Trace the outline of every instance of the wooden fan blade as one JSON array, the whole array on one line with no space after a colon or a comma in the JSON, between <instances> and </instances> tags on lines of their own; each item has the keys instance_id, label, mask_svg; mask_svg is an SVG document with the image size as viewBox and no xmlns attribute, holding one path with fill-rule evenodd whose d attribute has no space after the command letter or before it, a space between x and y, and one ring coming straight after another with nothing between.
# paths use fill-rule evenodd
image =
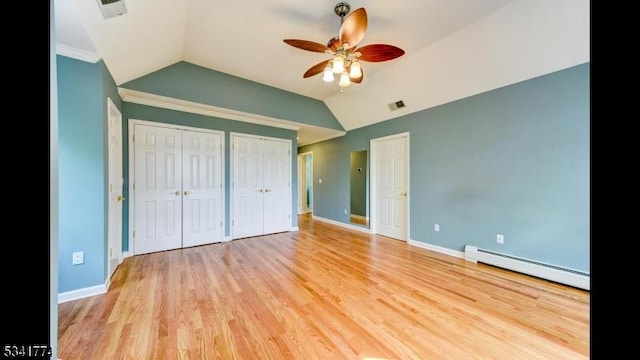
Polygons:
<instances>
[{"instance_id":1,"label":"wooden fan blade","mask_svg":"<svg viewBox=\"0 0 640 360\"><path fill-rule=\"evenodd\" d=\"M353 48L362 40L365 35L367 27L367 14L365 8L359 8L346 16L340 28L339 35L339 39L342 44L348 44L348 48Z\"/></svg>"},{"instance_id":2,"label":"wooden fan blade","mask_svg":"<svg viewBox=\"0 0 640 360\"><path fill-rule=\"evenodd\" d=\"M332 59L329 59L315 65L310 68L304 73L303 78L307 78L316 75L320 73L324 70L331 60Z\"/></svg>"},{"instance_id":3,"label":"wooden fan blade","mask_svg":"<svg viewBox=\"0 0 640 360\"><path fill-rule=\"evenodd\" d=\"M283 41L289 45L297 48L309 51L318 52L322 53L330 49L326 45L319 43L311 41L294 39L284 39Z\"/></svg>"},{"instance_id":4,"label":"wooden fan blade","mask_svg":"<svg viewBox=\"0 0 640 360\"><path fill-rule=\"evenodd\" d=\"M402 49L391 45L381 44L373 44L371 45L363 46L355 51L362 53L361 54L358 59L362 61L375 62L381 62L391 60L401 56L405 53Z\"/></svg>"}]
</instances>

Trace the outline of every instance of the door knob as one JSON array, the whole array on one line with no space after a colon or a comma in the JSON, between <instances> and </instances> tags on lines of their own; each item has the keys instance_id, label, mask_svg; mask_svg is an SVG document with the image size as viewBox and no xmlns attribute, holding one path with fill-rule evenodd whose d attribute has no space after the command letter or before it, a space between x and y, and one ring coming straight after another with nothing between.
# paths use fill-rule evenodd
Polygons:
<instances>
[{"instance_id":1,"label":"door knob","mask_svg":"<svg viewBox=\"0 0 640 360\"><path fill-rule=\"evenodd\" d=\"M259 192L262 193L263 191L263 189L256 190Z\"/></svg>"},{"instance_id":2,"label":"door knob","mask_svg":"<svg viewBox=\"0 0 640 360\"><path fill-rule=\"evenodd\" d=\"M191 194L189 191L185 191L184 194L185 195L187 196Z\"/></svg>"},{"instance_id":3,"label":"door knob","mask_svg":"<svg viewBox=\"0 0 640 360\"><path fill-rule=\"evenodd\" d=\"M401 193L402 196L406 196L409 194L406 192Z\"/></svg>"},{"instance_id":4,"label":"door knob","mask_svg":"<svg viewBox=\"0 0 640 360\"><path fill-rule=\"evenodd\" d=\"M180 191L176 191L174 194L177 196L179 196L181 194Z\"/></svg>"},{"instance_id":5,"label":"door knob","mask_svg":"<svg viewBox=\"0 0 640 360\"><path fill-rule=\"evenodd\" d=\"M118 195L117 197L117 201L120 202L125 200L125 197L121 195Z\"/></svg>"},{"instance_id":6,"label":"door knob","mask_svg":"<svg viewBox=\"0 0 640 360\"><path fill-rule=\"evenodd\" d=\"M265 192L269 192L272 190L269 189L265 189Z\"/></svg>"}]
</instances>

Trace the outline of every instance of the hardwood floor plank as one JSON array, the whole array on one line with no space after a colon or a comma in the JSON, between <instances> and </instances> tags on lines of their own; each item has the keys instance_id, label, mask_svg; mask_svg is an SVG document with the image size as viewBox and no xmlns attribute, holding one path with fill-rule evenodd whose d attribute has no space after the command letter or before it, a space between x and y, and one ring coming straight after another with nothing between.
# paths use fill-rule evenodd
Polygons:
<instances>
[{"instance_id":1,"label":"hardwood floor plank","mask_svg":"<svg viewBox=\"0 0 640 360\"><path fill-rule=\"evenodd\" d=\"M470 263L381 236L363 233L312 220L308 215L299 218L300 231L254 237L228 242L129 257L117 268L106 294L59 304L58 346L60 359L444 359L588 359L590 355L590 293L586 291L486 265Z\"/></svg>"}]
</instances>

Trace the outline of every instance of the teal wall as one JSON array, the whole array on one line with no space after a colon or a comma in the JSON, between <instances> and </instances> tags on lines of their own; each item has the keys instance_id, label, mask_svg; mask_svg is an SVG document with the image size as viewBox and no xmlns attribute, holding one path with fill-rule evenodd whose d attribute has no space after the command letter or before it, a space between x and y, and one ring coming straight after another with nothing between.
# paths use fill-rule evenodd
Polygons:
<instances>
[{"instance_id":1,"label":"teal wall","mask_svg":"<svg viewBox=\"0 0 640 360\"><path fill-rule=\"evenodd\" d=\"M443 105L351 131L343 137L299 148L299 152L313 151L314 161L314 215L348 223L348 217L343 213L349 195L349 152L369 148L370 139L410 131L410 239L462 252L466 244L588 272L590 265L590 68L588 63ZM505 242L502 246L495 242L496 233L505 234ZM440 223L440 232L433 232L433 223ZM323 177L323 185L317 182Z\"/></svg>"},{"instance_id":2,"label":"teal wall","mask_svg":"<svg viewBox=\"0 0 640 360\"><path fill-rule=\"evenodd\" d=\"M117 106L121 108L121 103L114 83L102 61L94 64L57 55L59 139L59 247L58 251L59 277L58 292L64 292L104 284L106 277L107 221L107 200L106 187L107 177L106 108L107 96L111 96ZM72 253L77 251L84 251L84 265L71 265Z\"/></svg>"},{"instance_id":3,"label":"teal wall","mask_svg":"<svg viewBox=\"0 0 640 360\"><path fill-rule=\"evenodd\" d=\"M325 104L321 101L251 81L205 68L186 62L179 62L155 72L123 84L123 88L131 89L194 102L286 120L304 123L332 129L344 130Z\"/></svg>"},{"instance_id":4,"label":"teal wall","mask_svg":"<svg viewBox=\"0 0 640 360\"><path fill-rule=\"evenodd\" d=\"M124 132L123 138L128 139L128 122L132 119L158 122L179 125L224 131L225 135L225 226L225 235L230 235L230 185L230 169L230 133L233 132L287 139L292 140L292 184L297 184L297 160L295 153L297 146L296 131L265 126L189 113L124 102L123 116L124 122ZM129 184L128 166L129 154L128 142L126 142L123 149L124 157L125 198L129 198L128 194ZM123 250L129 250L128 237L129 230L128 223L128 207L124 206L125 218L123 235L124 241ZM292 215L297 206L297 190L292 188ZM292 227L297 225L297 216L292 216Z\"/></svg>"}]
</instances>

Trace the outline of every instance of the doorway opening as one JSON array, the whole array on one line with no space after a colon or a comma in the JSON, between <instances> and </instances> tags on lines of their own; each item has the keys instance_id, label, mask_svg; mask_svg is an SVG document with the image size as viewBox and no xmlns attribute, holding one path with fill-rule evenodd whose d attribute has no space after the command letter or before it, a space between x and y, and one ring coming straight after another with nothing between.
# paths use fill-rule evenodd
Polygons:
<instances>
[{"instance_id":1,"label":"doorway opening","mask_svg":"<svg viewBox=\"0 0 640 360\"><path fill-rule=\"evenodd\" d=\"M307 152L305 153L298 154L298 187L299 191L298 202L298 215L313 213L313 156L312 152Z\"/></svg>"}]
</instances>

